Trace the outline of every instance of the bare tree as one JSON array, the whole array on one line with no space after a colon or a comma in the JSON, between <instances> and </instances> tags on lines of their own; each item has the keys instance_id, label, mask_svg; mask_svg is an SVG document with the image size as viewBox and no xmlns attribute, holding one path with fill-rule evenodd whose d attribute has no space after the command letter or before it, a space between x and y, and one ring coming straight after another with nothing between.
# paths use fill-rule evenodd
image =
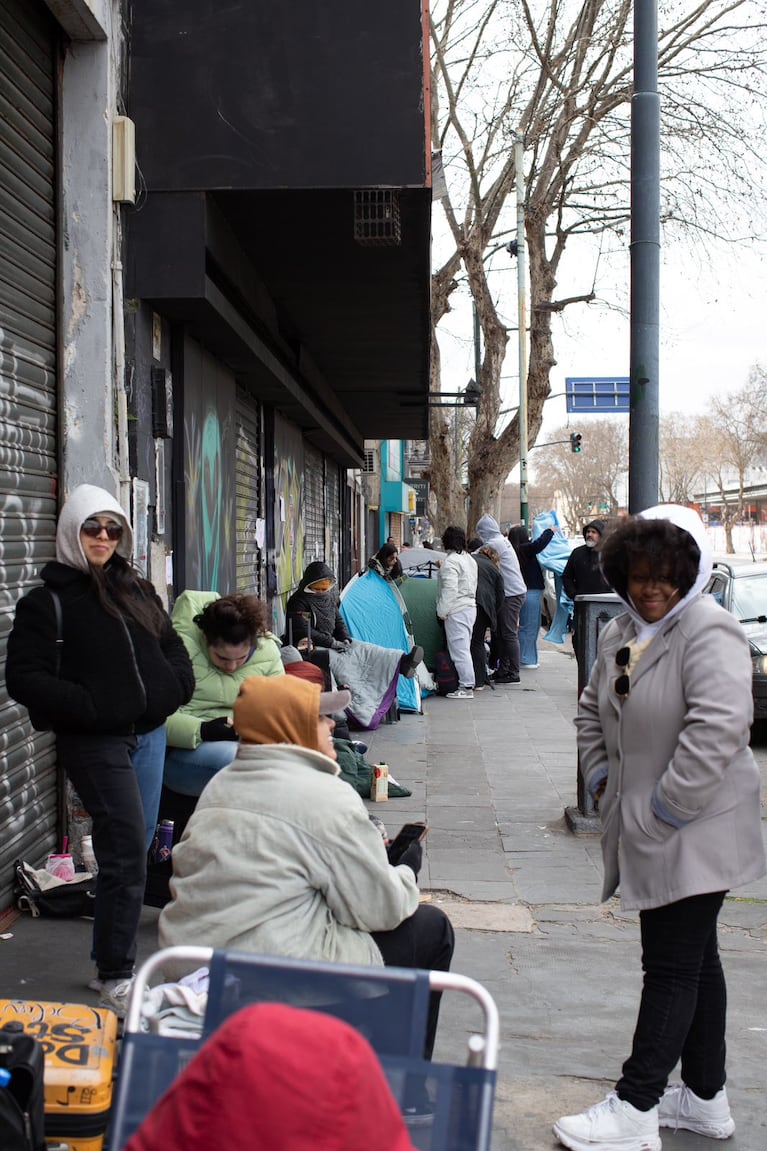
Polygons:
<instances>
[{"instance_id":1,"label":"bare tree","mask_svg":"<svg viewBox=\"0 0 767 1151\"><path fill-rule=\"evenodd\" d=\"M660 462L659 491L661 501L682 504L692 503L694 489L706 468L706 444L700 433L699 422L676 411L660 419Z\"/></svg>"},{"instance_id":2,"label":"bare tree","mask_svg":"<svg viewBox=\"0 0 767 1151\"><path fill-rule=\"evenodd\" d=\"M573 453L570 447L569 428L558 428L550 437L551 445L544 444L533 453L537 489L550 491L551 498L558 496L557 506L570 531L578 532L586 520L598 514L615 514L621 506L621 494L625 489L627 473L627 430L625 421L612 417L591 421L585 427L580 453Z\"/></svg>"},{"instance_id":3,"label":"bare tree","mask_svg":"<svg viewBox=\"0 0 767 1151\"><path fill-rule=\"evenodd\" d=\"M706 476L712 478L721 503L727 553L734 553L732 526L743 518L745 498L744 491L748 471L763 460L767 451L767 423L764 418L767 407L767 376L761 367L755 366L751 371L748 383L738 391L716 398L712 403L710 413L698 420L698 434L705 446L706 460ZM736 498L732 499L733 480L737 490Z\"/></svg>"},{"instance_id":4,"label":"bare tree","mask_svg":"<svg viewBox=\"0 0 767 1151\"><path fill-rule=\"evenodd\" d=\"M493 502L519 454L518 416L500 427L501 375L509 334L490 276L512 232L507 200L515 187L514 140L523 140L526 187L524 214L530 283L528 421L531 443L539 430L555 354L552 321L574 303L596 299L595 245L588 246L578 268L579 289L566 297L556 291L565 251L584 237L598 237L603 254L614 244L625 251L629 198L629 106L633 81L629 0L434 0L432 15L432 124L435 147L440 148L449 191L441 200L450 241L433 275L432 392L439 392L441 378L437 328L450 309L451 295L466 280L481 329L480 408L471 434L468 466L469 522ZM756 209L762 151L758 125L748 106L764 89L763 13L745 0L703 0L685 11L669 0L661 14L659 41L659 85L662 96L664 145L664 223L667 231L696 229L733 238L728 222L746 220L745 233L754 234L747 215ZM432 408L431 478L441 522L464 522L465 497L451 456L453 440L447 408Z\"/></svg>"}]
</instances>

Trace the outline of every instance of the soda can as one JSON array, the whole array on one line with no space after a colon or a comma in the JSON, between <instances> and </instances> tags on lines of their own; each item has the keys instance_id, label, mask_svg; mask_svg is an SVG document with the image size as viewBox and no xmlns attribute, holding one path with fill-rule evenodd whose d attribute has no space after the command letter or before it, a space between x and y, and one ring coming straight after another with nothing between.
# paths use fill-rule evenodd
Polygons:
<instances>
[{"instance_id":1,"label":"soda can","mask_svg":"<svg viewBox=\"0 0 767 1151\"><path fill-rule=\"evenodd\" d=\"M171 857L173 841L174 824L174 820L163 820L158 825L154 842L153 859L155 863L163 862Z\"/></svg>"}]
</instances>

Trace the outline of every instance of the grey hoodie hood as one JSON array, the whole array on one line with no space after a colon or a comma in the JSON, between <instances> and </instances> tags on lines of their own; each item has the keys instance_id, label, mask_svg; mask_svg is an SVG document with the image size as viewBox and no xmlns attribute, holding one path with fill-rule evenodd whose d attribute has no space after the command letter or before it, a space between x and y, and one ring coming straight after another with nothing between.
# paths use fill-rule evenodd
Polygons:
<instances>
[{"instance_id":1,"label":"grey hoodie hood","mask_svg":"<svg viewBox=\"0 0 767 1151\"><path fill-rule=\"evenodd\" d=\"M650 639L675 616L681 612L689 603L703 591L711 575L713 565L712 550L702 521L697 512L685 506L673 504L666 504L652 507L639 513L638 518L650 520L665 519L692 536L700 551L700 559L697 577L693 585L684 597L668 611L662 619L654 623L648 623L636 611L630 601L622 598L636 626L637 640Z\"/></svg>"},{"instance_id":2,"label":"grey hoodie hood","mask_svg":"<svg viewBox=\"0 0 767 1151\"><path fill-rule=\"evenodd\" d=\"M501 532L498 523L492 515L486 514L479 519L476 526L476 533L484 545L488 544L494 548L500 557L501 572L503 579L505 596L525 595L526 591L526 586L522 576L517 555L508 539Z\"/></svg>"},{"instance_id":3,"label":"grey hoodie hood","mask_svg":"<svg viewBox=\"0 0 767 1151\"><path fill-rule=\"evenodd\" d=\"M83 484L74 489L64 504L58 519L56 538L56 556L60 563L87 573L90 569L80 541L80 528L85 520L96 515L109 515L122 524L124 531L115 551L130 563L133 549L133 533L128 518L116 498L104 489L93 485Z\"/></svg>"}]
</instances>

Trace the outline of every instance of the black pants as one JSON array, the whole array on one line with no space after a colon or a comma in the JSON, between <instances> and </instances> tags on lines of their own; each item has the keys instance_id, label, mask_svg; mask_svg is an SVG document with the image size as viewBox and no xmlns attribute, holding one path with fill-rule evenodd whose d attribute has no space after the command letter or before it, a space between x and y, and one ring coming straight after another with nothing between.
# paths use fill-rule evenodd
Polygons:
<instances>
[{"instance_id":1,"label":"black pants","mask_svg":"<svg viewBox=\"0 0 767 1151\"><path fill-rule=\"evenodd\" d=\"M139 790L130 755L136 737L58 735L57 740L58 761L70 779L93 821L92 835L94 851L99 869L97 881L94 932L94 953L99 975L103 979L120 979L132 975L136 956L138 926L142 905L146 874L145 818Z\"/></svg>"},{"instance_id":2,"label":"black pants","mask_svg":"<svg viewBox=\"0 0 767 1151\"><path fill-rule=\"evenodd\" d=\"M420 904L415 913L396 928L387 932L373 932L373 938L380 950L386 965L442 971L449 971L454 949L454 932L449 919L441 909L429 904ZM438 1021L441 993L431 993L424 1053L425 1059L431 1059L434 1046Z\"/></svg>"},{"instance_id":3,"label":"black pants","mask_svg":"<svg viewBox=\"0 0 767 1151\"><path fill-rule=\"evenodd\" d=\"M487 663L487 654L485 646L485 635L490 624L490 620L485 610L477 603L476 618L472 633L470 648L475 677L475 686L480 686L488 684Z\"/></svg>"},{"instance_id":4,"label":"black pants","mask_svg":"<svg viewBox=\"0 0 767 1151\"><path fill-rule=\"evenodd\" d=\"M640 914L644 984L631 1055L624 1064L616 1089L618 1096L642 1111L657 1105L677 1060L681 1057L682 1078L687 1086L701 1098L710 1099L725 1085L726 986L717 946L717 918L725 895L724 891L689 898Z\"/></svg>"},{"instance_id":5,"label":"black pants","mask_svg":"<svg viewBox=\"0 0 767 1151\"><path fill-rule=\"evenodd\" d=\"M498 671L504 675L519 675L520 667L520 651L518 634L520 612L525 599L525 593L518 595L505 597L503 605L498 614L496 645L498 656Z\"/></svg>"}]
</instances>

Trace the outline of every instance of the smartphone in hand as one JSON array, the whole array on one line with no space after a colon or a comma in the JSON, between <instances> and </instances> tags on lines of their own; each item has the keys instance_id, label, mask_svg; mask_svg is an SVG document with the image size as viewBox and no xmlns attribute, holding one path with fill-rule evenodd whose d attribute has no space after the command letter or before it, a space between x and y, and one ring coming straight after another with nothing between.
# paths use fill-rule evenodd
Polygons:
<instances>
[{"instance_id":1,"label":"smartphone in hand","mask_svg":"<svg viewBox=\"0 0 767 1151\"><path fill-rule=\"evenodd\" d=\"M396 865L404 852L411 843L420 842L424 839L428 831L427 824L419 822L405 824L386 848L389 860L392 865Z\"/></svg>"}]
</instances>

